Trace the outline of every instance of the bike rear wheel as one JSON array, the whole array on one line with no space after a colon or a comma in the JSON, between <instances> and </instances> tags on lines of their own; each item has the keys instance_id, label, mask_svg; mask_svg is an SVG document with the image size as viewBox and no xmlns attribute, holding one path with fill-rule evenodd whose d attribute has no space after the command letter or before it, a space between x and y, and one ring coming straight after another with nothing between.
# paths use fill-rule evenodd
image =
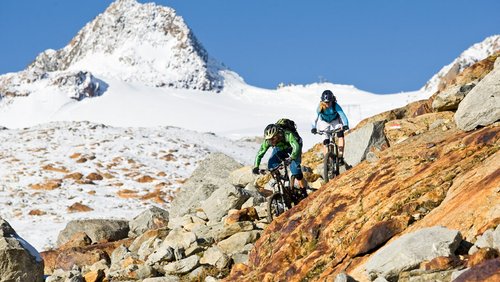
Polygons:
<instances>
[{"instance_id":1,"label":"bike rear wheel","mask_svg":"<svg viewBox=\"0 0 500 282\"><path fill-rule=\"evenodd\" d=\"M267 219L269 223L271 223L273 219L283 213L288 209L286 203L285 204L286 201L282 193L275 193L268 199L267 206L267 213L268 211Z\"/></svg>"}]
</instances>

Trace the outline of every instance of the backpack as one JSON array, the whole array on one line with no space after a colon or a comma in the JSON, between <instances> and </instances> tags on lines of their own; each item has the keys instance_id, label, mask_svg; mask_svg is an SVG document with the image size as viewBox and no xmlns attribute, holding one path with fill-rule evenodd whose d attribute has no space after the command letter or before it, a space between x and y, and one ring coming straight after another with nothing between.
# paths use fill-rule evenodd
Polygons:
<instances>
[{"instance_id":1,"label":"backpack","mask_svg":"<svg viewBox=\"0 0 500 282\"><path fill-rule=\"evenodd\" d=\"M283 130L285 130L289 131L293 133L297 140L301 140L301 138L297 131L297 127L295 122L292 120L285 118L280 118L275 124Z\"/></svg>"}]
</instances>

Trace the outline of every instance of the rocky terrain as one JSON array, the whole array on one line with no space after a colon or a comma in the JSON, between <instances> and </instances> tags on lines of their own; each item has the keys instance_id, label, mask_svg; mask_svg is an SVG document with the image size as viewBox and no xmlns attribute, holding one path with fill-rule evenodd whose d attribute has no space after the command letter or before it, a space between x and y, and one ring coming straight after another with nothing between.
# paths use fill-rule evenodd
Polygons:
<instances>
[{"instance_id":1,"label":"rocky terrain","mask_svg":"<svg viewBox=\"0 0 500 282\"><path fill-rule=\"evenodd\" d=\"M200 133L173 127L137 128L116 127L85 121L52 122L27 128L10 129L0 126L0 247L0 281L146 281L500 281L500 67L499 36L493 36L468 50L429 81L424 90L435 92L430 98L365 119L346 134L345 165L340 176L327 183L323 182L321 143L303 153L304 174L314 192L296 206L271 222L267 221L266 198L271 194L270 175L254 177L249 166L257 149L259 138L234 141L208 133ZM163 88L173 88L175 92L163 93L152 100L155 107L147 106L139 112L140 117L149 116L156 107L163 116L168 104L169 115L185 117L186 112L168 99L161 101L160 96L174 96L186 101L185 107L194 109L191 122L197 118L202 127L214 122L212 112L242 109L255 112L251 96L243 90L243 80L212 60L180 17L172 9L130 0L118 0L81 30L67 46L60 50L48 50L39 55L25 71L0 76L0 110L16 104L21 109L13 119L22 119L19 113L52 116L51 108L63 109L95 103L90 116L100 115L99 109L114 116L109 107L96 107L101 98L109 98L113 106L125 110L123 115L137 119L125 102L129 86L146 96ZM199 96L204 91L227 89L237 100L224 100L223 95ZM193 107L195 99L204 107L215 104L210 114L200 115L199 108ZM257 99L273 105L281 96L270 99L266 93L257 93ZM309 100L295 97L286 88L281 90L296 104L304 104ZM242 120L225 118L225 124L242 127ZM371 96L359 93L366 99L395 99L389 96ZM339 91L347 99L353 95ZM316 85L311 94L324 85Z\"/></svg>"},{"instance_id":2,"label":"rocky terrain","mask_svg":"<svg viewBox=\"0 0 500 282\"><path fill-rule=\"evenodd\" d=\"M304 153L303 160L310 186L320 188L292 209L269 223L265 219L265 197L269 195L268 177L255 178L247 167L224 154L213 154L203 161L183 185L168 209L151 208L130 220L91 219L71 221L58 235L57 248L40 253L48 281L240 281L498 281L500 270L500 185L500 126L500 61L497 53L465 71L463 77L428 100L418 102L373 117L361 123L347 135L346 155L349 169L328 183L321 183L321 151L319 145ZM4 240L9 242L0 254L5 255L8 248L20 250L18 255L9 257L8 267L2 272L23 275L38 273L32 281L41 281L41 262L29 247L20 248L21 239L15 240L9 234L15 233L4 220L2 226ZM444 103L433 103L441 99Z\"/></svg>"}]
</instances>

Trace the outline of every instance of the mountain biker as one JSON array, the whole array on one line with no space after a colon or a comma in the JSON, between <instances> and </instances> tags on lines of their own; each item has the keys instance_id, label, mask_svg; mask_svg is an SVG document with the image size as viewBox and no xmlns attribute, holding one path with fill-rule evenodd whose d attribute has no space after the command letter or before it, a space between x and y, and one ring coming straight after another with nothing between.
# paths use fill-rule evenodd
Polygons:
<instances>
[{"instance_id":1,"label":"mountain biker","mask_svg":"<svg viewBox=\"0 0 500 282\"><path fill-rule=\"evenodd\" d=\"M337 102L336 98L333 93L329 90L324 90L321 96L321 100L317 109L317 115L312 127L311 133L316 134L318 130L322 131L327 130L330 128L334 129L341 128L343 129L337 132L338 141L339 157L339 161L342 166L344 163L343 155L344 153L344 131L349 129L348 121L347 117L340 106ZM328 145L331 137L330 133L323 142L324 146L324 153L326 154L327 150L326 145Z\"/></svg>"},{"instance_id":2,"label":"mountain biker","mask_svg":"<svg viewBox=\"0 0 500 282\"><path fill-rule=\"evenodd\" d=\"M287 159L290 163L290 170L292 175L298 180L301 193L304 198L307 197L307 181L304 179L301 167L302 139L289 130L285 130L274 124L269 124L264 131L264 137L265 139L261 145L255 159L254 167L252 171L255 175L259 173L259 166L263 157L269 148L273 146L273 150L268 162L268 168L271 169L275 168L280 165L281 160Z\"/></svg>"}]
</instances>

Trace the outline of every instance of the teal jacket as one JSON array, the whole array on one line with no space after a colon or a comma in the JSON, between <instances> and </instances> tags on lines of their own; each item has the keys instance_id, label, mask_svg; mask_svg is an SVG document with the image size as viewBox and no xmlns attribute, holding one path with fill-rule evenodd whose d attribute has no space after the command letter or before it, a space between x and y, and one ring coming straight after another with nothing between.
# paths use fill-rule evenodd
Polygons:
<instances>
[{"instance_id":1,"label":"teal jacket","mask_svg":"<svg viewBox=\"0 0 500 282\"><path fill-rule=\"evenodd\" d=\"M336 103L330 107L326 108L323 112L320 111L320 107L318 105L317 112L317 116L314 122L313 123L313 128L316 128L317 123L318 119L320 119L328 123L330 123L334 120L340 117L340 120L343 126L349 126L348 120L342 108Z\"/></svg>"},{"instance_id":2,"label":"teal jacket","mask_svg":"<svg viewBox=\"0 0 500 282\"><path fill-rule=\"evenodd\" d=\"M281 151L286 150L292 147L292 152L290 156L291 160L296 160L300 156L302 148L299 141L291 131L284 130L284 133L281 140L277 143L275 147L276 147ZM269 148L272 147L269 140L266 139L261 145L254 162L254 167L258 167L260 164L263 157Z\"/></svg>"}]
</instances>

